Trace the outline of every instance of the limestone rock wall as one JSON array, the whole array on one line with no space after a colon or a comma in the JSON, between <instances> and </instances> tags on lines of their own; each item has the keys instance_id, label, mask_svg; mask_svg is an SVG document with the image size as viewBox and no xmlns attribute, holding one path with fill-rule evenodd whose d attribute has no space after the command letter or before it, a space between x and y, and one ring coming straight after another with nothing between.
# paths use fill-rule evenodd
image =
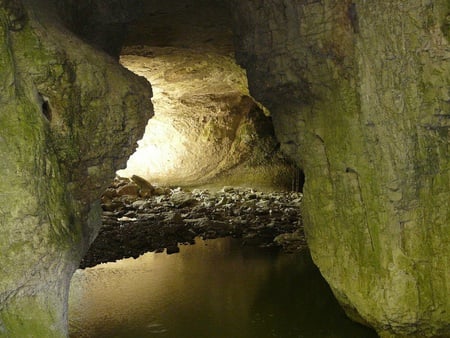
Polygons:
<instances>
[{"instance_id":1,"label":"limestone rock wall","mask_svg":"<svg viewBox=\"0 0 450 338\"><path fill-rule=\"evenodd\" d=\"M232 1L238 59L248 72L251 93L271 110L278 139L282 142L282 149L302 167L306 175L303 210L309 245L315 262L350 316L373 326L383 336L446 336L450 334L450 156L449 152L450 90L449 2L445 0L431 1L350 1L334 0L302 1L278 0Z\"/></svg>"},{"instance_id":2,"label":"limestone rock wall","mask_svg":"<svg viewBox=\"0 0 450 338\"><path fill-rule=\"evenodd\" d=\"M70 279L84 252L100 226L99 196L114 176L115 170L124 165L151 114L151 90L148 82L126 70L110 57L87 46L60 25L50 6L44 1L0 1L0 151L2 158L0 165L0 230L0 337L61 337L67 335L67 296Z\"/></svg>"}]
</instances>

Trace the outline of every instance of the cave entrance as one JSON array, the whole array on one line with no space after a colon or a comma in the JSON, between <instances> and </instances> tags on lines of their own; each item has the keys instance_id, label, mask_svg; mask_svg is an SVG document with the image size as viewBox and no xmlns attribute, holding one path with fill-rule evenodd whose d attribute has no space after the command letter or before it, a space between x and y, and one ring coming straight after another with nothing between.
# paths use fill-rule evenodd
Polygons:
<instances>
[{"instance_id":1,"label":"cave entrance","mask_svg":"<svg viewBox=\"0 0 450 338\"><path fill-rule=\"evenodd\" d=\"M148 1L141 19L133 23L121 54L120 61L126 68L148 79L152 86L155 115L148 123L144 136L138 143L138 149L130 158L125 169L118 171L120 177L140 176L153 184L179 186L192 186L209 184L218 186L229 185L240 185L273 189L290 189L292 185L292 166L286 162L280 152L268 111L251 97L248 88L246 73L235 61L232 39L231 20L225 3L217 1L174 1L164 2Z\"/></svg>"},{"instance_id":2,"label":"cave entrance","mask_svg":"<svg viewBox=\"0 0 450 338\"><path fill-rule=\"evenodd\" d=\"M226 3L219 1L203 1L180 0L167 2L147 1L142 18L132 24L119 60L125 67L148 80L152 86L155 116L149 120L145 133L136 151L130 158L125 169L118 171L118 177L103 195L103 227L82 263L83 267L124 257L136 257L147 251L166 249L168 253L179 252L178 243L192 243L195 236L214 238L226 236L243 237L246 243L267 246L274 245L275 237L288 233L292 235L279 237L279 246L302 248L306 247L300 216L301 191L304 179L301 170L283 157L276 139L269 112L250 96L245 71L235 62L232 38L231 21Z\"/></svg>"},{"instance_id":3,"label":"cave entrance","mask_svg":"<svg viewBox=\"0 0 450 338\"><path fill-rule=\"evenodd\" d=\"M278 237L277 245L296 249L307 247L301 225L300 208L304 178L303 172L283 156L275 136L270 113L250 96L245 70L236 64L232 40L231 20L226 3L219 1L174 0L169 2L147 1L141 19L132 23L119 60L125 67L148 80L153 88L154 117L149 120L143 138L139 141L137 150L128 160L126 168L118 171L118 176L102 197L103 227L82 263L82 267L130 256L136 257L147 251L165 250L169 253L179 252L178 243L192 243L195 237L212 238L228 236L243 237L246 243L268 246L274 245L274 239Z\"/></svg>"},{"instance_id":4,"label":"cave entrance","mask_svg":"<svg viewBox=\"0 0 450 338\"><path fill-rule=\"evenodd\" d=\"M310 335L319 331L338 336L365 336L345 316L309 256L301 223L300 209L304 177L302 171L291 164L281 155L268 111L250 96L245 71L235 63L229 18L223 1L148 1L144 19L134 24L121 56L121 63L134 72L147 78L153 86L155 115L148 123L145 134L136 152L118 174L132 180L118 179L104 194L103 228L82 263L82 267L94 267L76 272L71 287L70 323L72 335L135 337L262 337L269 333L275 336ZM161 255L145 252L153 251L180 252L176 255ZM279 254L279 246L296 253L292 255ZM116 262L93 266L99 263L115 261L124 257L135 257ZM178 245L198 241L196 246Z\"/></svg>"}]
</instances>

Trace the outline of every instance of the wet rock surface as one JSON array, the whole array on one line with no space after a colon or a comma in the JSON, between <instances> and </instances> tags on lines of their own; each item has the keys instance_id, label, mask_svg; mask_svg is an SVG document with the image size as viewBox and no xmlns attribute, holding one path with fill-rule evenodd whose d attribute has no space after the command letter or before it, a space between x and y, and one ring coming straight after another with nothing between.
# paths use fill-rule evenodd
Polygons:
<instances>
[{"instance_id":1,"label":"wet rock surface","mask_svg":"<svg viewBox=\"0 0 450 338\"><path fill-rule=\"evenodd\" d=\"M99 234L81 263L81 268L89 267L101 263L128 257L136 257L148 251L157 251L161 252L165 249L168 254L179 252L178 243L194 243L194 238L198 236L208 239L229 236L243 239L243 245L270 246L278 246L287 251L305 250L306 244L300 213L302 194L298 192L274 192L266 193L247 188L225 187L218 191L202 189L191 189L156 187L143 189L140 180L135 178L134 180L123 179L117 180L104 194L102 199L103 215L103 226Z\"/></svg>"},{"instance_id":2,"label":"wet rock surface","mask_svg":"<svg viewBox=\"0 0 450 338\"><path fill-rule=\"evenodd\" d=\"M432 7L421 1L273 1L231 0L237 60L247 70L250 93L270 110L281 150L303 169L307 180L302 208L309 249L315 262L349 317L373 326L381 337L450 337L450 252L449 209L450 191L449 120L450 86L449 1L434 1ZM396 31L401 31L414 39L405 39Z\"/></svg>"}]
</instances>

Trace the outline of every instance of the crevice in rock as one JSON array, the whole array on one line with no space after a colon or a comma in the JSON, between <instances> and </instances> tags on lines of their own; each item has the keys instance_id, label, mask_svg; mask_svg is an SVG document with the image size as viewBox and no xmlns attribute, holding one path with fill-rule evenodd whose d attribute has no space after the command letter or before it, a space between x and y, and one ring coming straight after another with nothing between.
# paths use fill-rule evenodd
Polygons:
<instances>
[{"instance_id":1,"label":"crevice in rock","mask_svg":"<svg viewBox=\"0 0 450 338\"><path fill-rule=\"evenodd\" d=\"M293 168L292 190L292 191L299 192L303 193L303 187L306 179L304 171L300 168L294 165Z\"/></svg>"},{"instance_id":2,"label":"crevice in rock","mask_svg":"<svg viewBox=\"0 0 450 338\"><path fill-rule=\"evenodd\" d=\"M49 99L41 94L40 93L40 97L42 101L41 105L41 109L42 113L49 122L53 121L52 120L52 110L49 101Z\"/></svg>"}]
</instances>

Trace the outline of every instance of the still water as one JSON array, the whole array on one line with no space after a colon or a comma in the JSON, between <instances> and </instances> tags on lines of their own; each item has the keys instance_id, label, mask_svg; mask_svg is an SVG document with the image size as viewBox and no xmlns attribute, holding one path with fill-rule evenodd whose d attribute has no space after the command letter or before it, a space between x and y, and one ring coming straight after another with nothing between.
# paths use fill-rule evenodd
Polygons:
<instances>
[{"instance_id":1,"label":"still water","mask_svg":"<svg viewBox=\"0 0 450 338\"><path fill-rule=\"evenodd\" d=\"M252 338L281 337L368 338L377 336L374 332L347 319L307 253L301 254L281 254L272 250L241 246L239 241L228 238L206 241L198 240L196 245L182 246L179 254L172 255L148 253L136 259L125 259L114 263L102 264L92 268L77 271L72 280L69 311L70 337L117 337L144 338L148 337L175 338Z\"/></svg>"}]
</instances>

